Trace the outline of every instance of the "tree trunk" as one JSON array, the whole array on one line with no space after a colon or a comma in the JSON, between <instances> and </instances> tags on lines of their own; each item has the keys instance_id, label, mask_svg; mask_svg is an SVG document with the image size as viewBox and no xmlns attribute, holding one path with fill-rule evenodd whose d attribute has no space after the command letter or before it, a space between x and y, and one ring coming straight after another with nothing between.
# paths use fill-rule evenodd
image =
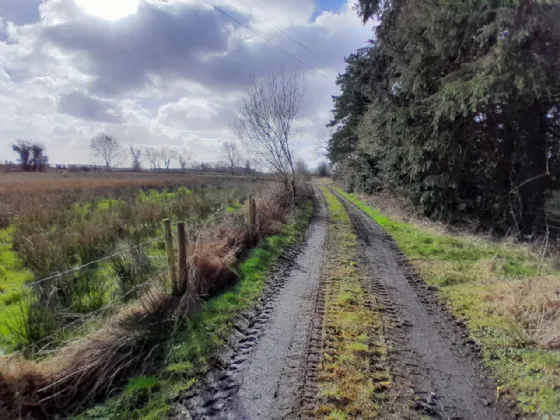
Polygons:
<instances>
[{"instance_id":1,"label":"tree trunk","mask_svg":"<svg viewBox=\"0 0 560 420\"><path fill-rule=\"evenodd\" d=\"M546 111L541 110L540 104L536 102L526 111L527 126L531 127L526 134L522 164L523 166L523 179L520 180L522 184L519 188L519 193L522 206L521 213L520 230L523 235L529 235L533 233L535 228L535 222L540 218L544 216L544 208L546 193L550 186L550 178L547 167L547 122Z\"/></svg>"}]
</instances>

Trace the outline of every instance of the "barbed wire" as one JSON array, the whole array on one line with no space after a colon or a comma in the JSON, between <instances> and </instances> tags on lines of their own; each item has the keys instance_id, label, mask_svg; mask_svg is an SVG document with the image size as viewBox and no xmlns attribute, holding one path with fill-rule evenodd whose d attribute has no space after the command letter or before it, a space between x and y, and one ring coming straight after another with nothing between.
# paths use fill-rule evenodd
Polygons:
<instances>
[{"instance_id":1,"label":"barbed wire","mask_svg":"<svg viewBox=\"0 0 560 420\"><path fill-rule=\"evenodd\" d=\"M83 316L60 328L51 334L21 348L19 351L23 352L28 349L34 347L38 344L50 339L60 334L60 332L67 330L76 325L85 323L107 310L119 303L125 298L137 290L141 289L149 285L153 285L157 284L156 280L161 276L167 272L167 268L152 277L149 281L136 285L124 293L118 296L100 308L88 313ZM37 353L41 353L48 345L52 344L52 341L37 351Z\"/></svg>"},{"instance_id":2,"label":"barbed wire","mask_svg":"<svg viewBox=\"0 0 560 420\"><path fill-rule=\"evenodd\" d=\"M94 264L97 264L111 259L126 252L139 248L148 244L163 240L164 236L159 236L161 237L154 238L142 243L126 248L107 256L98 259L79 266L74 267L63 272L55 273L49 276L36 281L24 284L28 287L32 287L37 285L64 275L72 273L83 269Z\"/></svg>"}]
</instances>

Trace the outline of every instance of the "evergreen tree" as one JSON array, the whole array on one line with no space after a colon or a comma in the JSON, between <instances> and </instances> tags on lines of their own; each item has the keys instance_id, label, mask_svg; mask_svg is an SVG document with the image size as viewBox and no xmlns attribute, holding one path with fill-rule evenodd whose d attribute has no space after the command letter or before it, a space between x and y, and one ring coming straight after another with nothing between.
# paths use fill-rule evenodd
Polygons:
<instances>
[{"instance_id":1,"label":"evergreen tree","mask_svg":"<svg viewBox=\"0 0 560 420\"><path fill-rule=\"evenodd\" d=\"M348 162L352 170L354 187L365 189L390 188L407 196L428 215L448 220L477 220L481 225L505 232L513 228L530 234L536 219L543 214L544 202L550 190L558 188L559 157L560 43L560 1L454 0L431 0L389 1L360 0L357 9L364 20L380 19L375 38L369 47L349 57L346 72L337 79L343 93L335 99L333 125L337 128L329 145L329 157L336 163Z\"/></svg>"}]
</instances>

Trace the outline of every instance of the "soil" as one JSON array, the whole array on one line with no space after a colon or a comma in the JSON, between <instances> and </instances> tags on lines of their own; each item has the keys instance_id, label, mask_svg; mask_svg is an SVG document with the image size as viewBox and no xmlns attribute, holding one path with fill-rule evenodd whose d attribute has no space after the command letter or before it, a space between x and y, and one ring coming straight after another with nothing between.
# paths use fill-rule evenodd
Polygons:
<instances>
[{"instance_id":1,"label":"soil","mask_svg":"<svg viewBox=\"0 0 560 420\"><path fill-rule=\"evenodd\" d=\"M388 235L368 216L352 203L333 191L345 207L355 227L359 240L362 265L369 274L370 279L369 286L371 291L383 305L392 327L388 337L392 345L391 366L398 380L408 382L416 397L415 407L420 414L446 419L470 419L491 420L517 418L516 414L495 400L496 385L489 377L480 356L481 348L469 337L464 325L452 317L446 307L438 299L433 289L426 285Z\"/></svg>"},{"instance_id":2,"label":"soil","mask_svg":"<svg viewBox=\"0 0 560 420\"><path fill-rule=\"evenodd\" d=\"M313 377L310 373L315 369L311 367L319 361L320 338L321 332L320 326L321 298L320 290L324 245L328 224L326 206L320 193L314 190L315 214L308 229L306 242L293 248L280 259L257 307L252 311L244 313L236 320L235 335L220 358L220 362L207 376L202 385L175 407L174 419L275 419L298 418L305 397L314 394L308 390Z\"/></svg>"}]
</instances>

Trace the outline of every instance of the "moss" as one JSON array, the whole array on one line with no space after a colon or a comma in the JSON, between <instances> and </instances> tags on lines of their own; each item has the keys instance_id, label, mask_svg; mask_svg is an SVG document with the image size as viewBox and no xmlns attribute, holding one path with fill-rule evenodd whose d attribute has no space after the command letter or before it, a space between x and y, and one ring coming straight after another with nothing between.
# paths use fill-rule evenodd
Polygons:
<instances>
[{"instance_id":1,"label":"moss","mask_svg":"<svg viewBox=\"0 0 560 420\"><path fill-rule=\"evenodd\" d=\"M320 189L327 200L330 217L329 233L327 240L325 310L323 330L324 344L324 356L318 373L319 405L314 415L319 418L337 419L356 418L370 419L377 418L380 412L380 402L386 399L385 391L387 386L381 386L380 382L390 381L386 344L384 340L384 322L376 306L372 305L373 297L361 286L362 280L360 269L356 262L358 242L348 215L339 201L325 188Z\"/></svg>"},{"instance_id":2,"label":"moss","mask_svg":"<svg viewBox=\"0 0 560 420\"><path fill-rule=\"evenodd\" d=\"M392 236L401 249L408 257L427 283L437 287L441 296L445 299L456 316L465 320L472 337L483 345L485 362L490 366L498 384L497 394L508 399L515 399L520 408L527 413L535 414L547 419L560 418L560 352L539 347L532 338L524 322L523 314L517 317L510 313L502 297L512 289L529 285L546 275L557 281L560 277L560 272L555 269L553 260L542 260L527 248L520 245L490 242L482 238L439 233L395 219L390 218L360 201L357 196L337 190L377 222L386 232Z\"/></svg>"}]
</instances>

